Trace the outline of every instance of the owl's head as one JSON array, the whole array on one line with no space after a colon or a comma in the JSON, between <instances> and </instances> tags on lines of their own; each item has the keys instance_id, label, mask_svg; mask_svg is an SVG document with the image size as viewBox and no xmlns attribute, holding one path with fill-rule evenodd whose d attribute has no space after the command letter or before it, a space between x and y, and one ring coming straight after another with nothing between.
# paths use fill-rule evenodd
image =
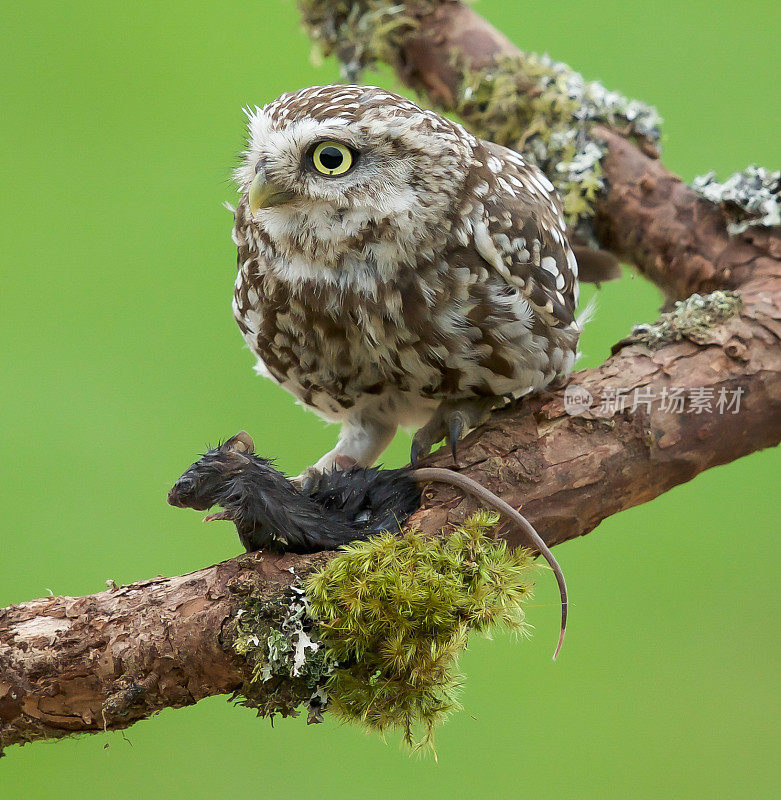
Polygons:
<instances>
[{"instance_id":1,"label":"owl's head","mask_svg":"<svg viewBox=\"0 0 781 800\"><path fill-rule=\"evenodd\" d=\"M423 110L405 98L376 87L335 85L309 88L285 94L264 107L249 112L249 144L235 176L241 192L245 193L253 222L263 230L279 251L295 257L303 255L328 262L359 246L400 240L411 253L430 227L439 224L452 208L468 172L475 139L460 126L433 112Z\"/></svg>"}]
</instances>

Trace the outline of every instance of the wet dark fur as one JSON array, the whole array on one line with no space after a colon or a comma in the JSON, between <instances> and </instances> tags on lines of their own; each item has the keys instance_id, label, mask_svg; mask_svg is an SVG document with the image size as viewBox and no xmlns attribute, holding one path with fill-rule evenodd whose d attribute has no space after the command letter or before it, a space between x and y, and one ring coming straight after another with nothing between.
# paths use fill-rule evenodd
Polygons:
<instances>
[{"instance_id":1,"label":"wet dark fur","mask_svg":"<svg viewBox=\"0 0 781 800\"><path fill-rule=\"evenodd\" d=\"M240 540L247 551L265 549L280 552L305 553L334 548L385 530L395 530L420 506L420 489L407 469L386 470L356 467L324 474L317 487L307 492L298 489L268 461L254 454L251 439L245 434L237 434L225 443L207 452L180 477L168 495L170 505L203 510L219 505L224 511L214 517L235 522Z\"/></svg>"}]
</instances>

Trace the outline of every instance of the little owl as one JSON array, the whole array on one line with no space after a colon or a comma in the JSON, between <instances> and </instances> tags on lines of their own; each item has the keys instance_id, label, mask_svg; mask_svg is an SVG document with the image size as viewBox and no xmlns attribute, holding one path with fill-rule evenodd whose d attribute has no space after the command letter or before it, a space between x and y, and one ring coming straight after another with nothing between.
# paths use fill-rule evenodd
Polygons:
<instances>
[{"instance_id":1,"label":"little owl","mask_svg":"<svg viewBox=\"0 0 781 800\"><path fill-rule=\"evenodd\" d=\"M256 371L276 382L324 419L342 424L338 443L313 466L316 473L350 463L373 465L401 425L418 427L412 446L413 463L444 437L452 444L482 421L502 399L539 391L573 368L581 327L574 315L578 297L578 264L567 238L560 202L548 178L516 152L473 136L460 125L388 91L374 87L332 85L289 92L249 115L249 144L236 176L242 196L235 215L234 240L238 248L238 274L233 305L236 321L258 361Z\"/></svg>"}]
</instances>

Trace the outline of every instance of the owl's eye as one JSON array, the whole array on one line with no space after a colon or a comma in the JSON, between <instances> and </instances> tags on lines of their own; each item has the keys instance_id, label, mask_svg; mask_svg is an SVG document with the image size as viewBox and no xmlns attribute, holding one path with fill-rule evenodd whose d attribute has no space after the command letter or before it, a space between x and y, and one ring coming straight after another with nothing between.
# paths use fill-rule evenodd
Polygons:
<instances>
[{"instance_id":1,"label":"owl's eye","mask_svg":"<svg viewBox=\"0 0 781 800\"><path fill-rule=\"evenodd\" d=\"M319 173L329 176L340 176L349 171L355 162L355 157L352 151L342 143L328 140L316 145L311 153L312 164Z\"/></svg>"}]
</instances>

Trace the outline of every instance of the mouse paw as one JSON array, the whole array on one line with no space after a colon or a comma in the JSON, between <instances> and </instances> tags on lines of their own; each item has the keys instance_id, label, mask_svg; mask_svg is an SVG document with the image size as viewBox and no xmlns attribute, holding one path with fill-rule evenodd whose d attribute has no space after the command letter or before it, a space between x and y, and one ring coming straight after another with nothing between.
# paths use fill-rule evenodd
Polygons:
<instances>
[{"instance_id":1,"label":"mouse paw","mask_svg":"<svg viewBox=\"0 0 781 800\"><path fill-rule=\"evenodd\" d=\"M203 522L207 522L223 520L229 521L233 519L228 512L223 510L223 511L218 512L210 514L203 518Z\"/></svg>"}]
</instances>

